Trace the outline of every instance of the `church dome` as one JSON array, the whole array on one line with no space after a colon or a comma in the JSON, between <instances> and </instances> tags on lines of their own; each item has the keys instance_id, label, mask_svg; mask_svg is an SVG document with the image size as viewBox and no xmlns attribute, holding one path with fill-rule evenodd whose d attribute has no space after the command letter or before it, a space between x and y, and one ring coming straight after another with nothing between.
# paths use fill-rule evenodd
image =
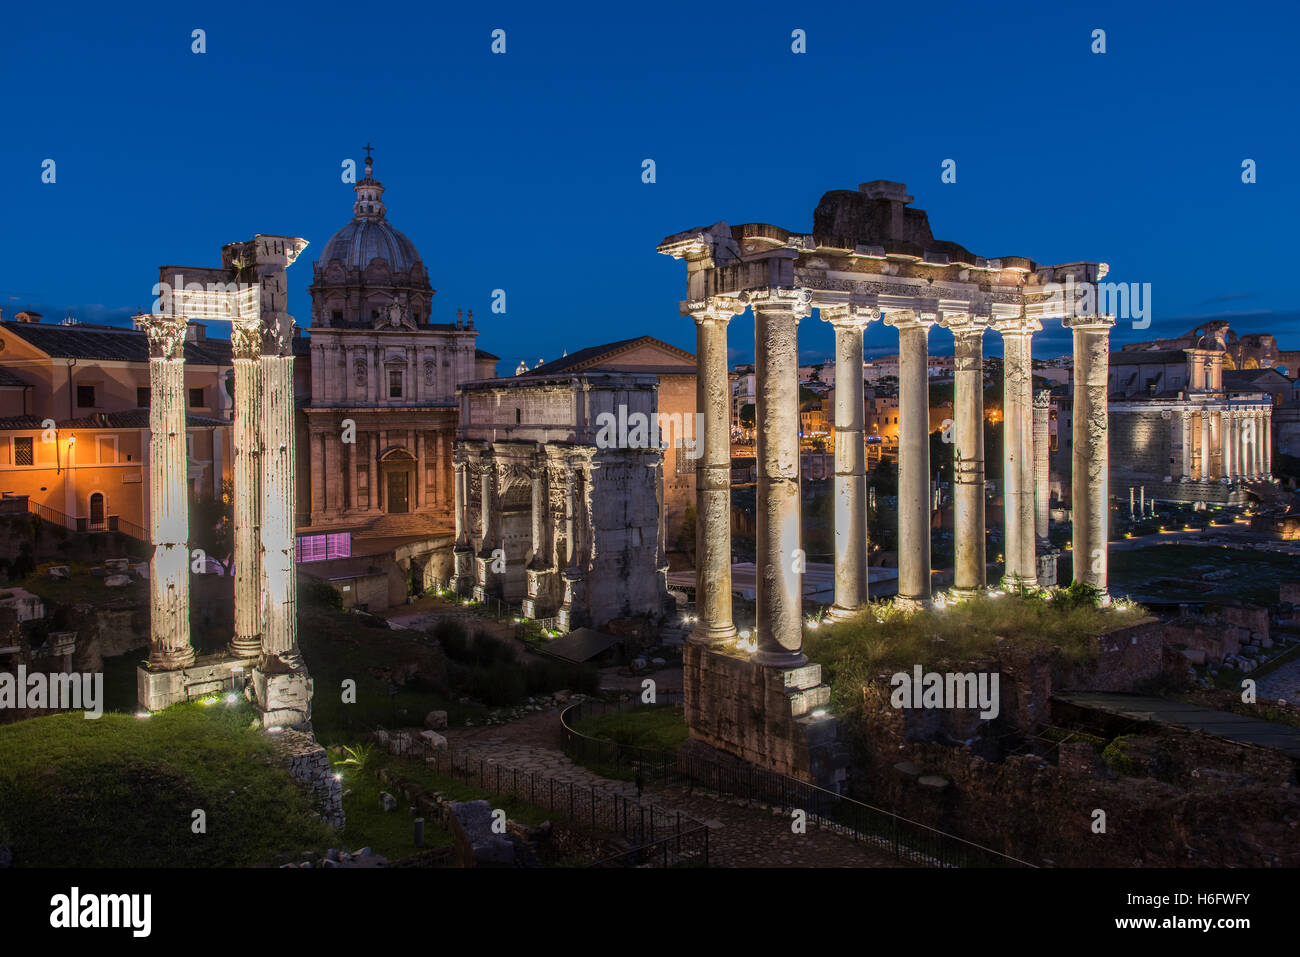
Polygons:
<instances>
[{"instance_id":1,"label":"church dome","mask_svg":"<svg viewBox=\"0 0 1300 957\"><path fill-rule=\"evenodd\" d=\"M324 265L337 258L345 269L364 269L376 258L385 260L393 272L408 273L421 258L413 242L384 219L380 218L353 219L325 243L319 261Z\"/></svg>"}]
</instances>

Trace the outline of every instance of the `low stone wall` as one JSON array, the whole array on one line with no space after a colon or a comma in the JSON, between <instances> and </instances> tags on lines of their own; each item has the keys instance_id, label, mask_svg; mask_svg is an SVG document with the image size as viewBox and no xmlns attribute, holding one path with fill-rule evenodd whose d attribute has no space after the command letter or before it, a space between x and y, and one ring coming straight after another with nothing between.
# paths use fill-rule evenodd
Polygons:
<instances>
[{"instance_id":1,"label":"low stone wall","mask_svg":"<svg viewBox=\"0 0 1300 957\"><path fill-rule=\"evenodd\" d=\"M281 762L288 770L292 777L306 787L313 797L317 811L325 822L335 828L342 828L345 822L342 800L342 787L329 763L327 752L309 733L287 729L279 729L266 735Z\"/></svg>"},{"instance_id":2,"label":"low stone wall","mask_svg":"<svg viewBox=\"0 0 1300 957\"><path fill-rule=\"evenodd\" d=\"M1129 625L1104 633L1092 639L1095 655L1091 662L1064 669L1054 679L1054 687L1060 690L1131 691L1138 685L1155 677L1171 665L1164 651L1167 641L1166 626L1157 619L1148 617Z\"/></svg>"},{"instance_id":3,"label":"low stone wall","mask_svg":"<svg viewBox=\"0 0 1300 957\"><path fill-rule=\"evenodd\" d=\"M845 775L846 755L837 740L838 721L826 715L813 713L829 706L830 687L822 683L819 664L787 669L768 668L752 663L744 653L710 649L688 642L684 650L683 675L686 720L692 738L758 766L838 791Z\"/></svg>"},{"instance_id":4,"label":"low stone wall","mask_svg":"<svg viewBox=\"0 0 1300 957\"><path fill-rule=\"evenodd\" d=\"M1300 845L1293 839L1300 822L1300 790L1294 786L1295 764L1279 754L1181 732L1134 736L1123 741L1129 768L1123 776L1110 768L1090 743L1068 743L1060 747L1058 764L1032 753L989 758L972 747L908 739L905 716L889 706L887 698L865 711L858 725L864 758L853 769L854 794L865 801L1041 866L1300 866ZM1105 813L1105 833L1094 832L1097 810Z\"/></svg>"}]
</instances>

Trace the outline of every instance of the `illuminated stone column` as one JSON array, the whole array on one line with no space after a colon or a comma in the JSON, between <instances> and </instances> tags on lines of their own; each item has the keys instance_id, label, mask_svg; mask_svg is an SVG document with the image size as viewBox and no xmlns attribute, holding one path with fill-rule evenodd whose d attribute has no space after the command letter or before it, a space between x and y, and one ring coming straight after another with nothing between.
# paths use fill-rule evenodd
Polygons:
<instances>
[{"instance_id":1,"label":"illuminated stone column","mask_svg":"<svg viewBox=\"0 0 1300 957\"><path fill-rule=\"evenodd\" d=\"M1181 458L1182 465L1180 482L1187 483L1191 481L1191 444L1192 440L1191 425L1191 413L1189 408L1185 407L1179 410L1182 429L1181 435L1182 439Z\"/></svg>"},{"instance_id":2,"label":"illuminated stone column","mask_svg":"<svg viewBox=\"0 0 1300 957\"><path fill-rule=\"evenodd\" d=\"M1002 334L1004 354L1004 526L1005 580L1011 585L1037 582L1035 557L1032 368L1031 340L1033 332L1042 329L1038 319L1017 316L994 321L993 327Z\"/></svg>"},{"instance_id":3,"label":"illuminated stone column","mask_svg":"<svg viewBox=\"0 0 1300 957\"><path fill-rule=\"evenodd\" d=\"M1253 478L1258 481L1265 477L1263 466L1264 422L1262 410L1256 408L1252 413L1253 430L1252 439L1253 453L1252 457L1253 473Z\"/></svg>"},{"instance_id":4,"label":"illuminated stone column","mask_svg":"<svg viewBox=\"0 0 1300 957\"><path fill-rule=\"evenodd\" d=\"M264 322L263 352L260 360L262 392L261 415L261 459L262 475L260 504L262 607L261 668L268 673L278 669L297 670L303 665L298 647L296 610L297 582L295 562L296 473L293 365L293 317L285 313L272 313Z\"/></svg>"},{"instance_id":5,"label":"illuminated stone column","mask_svg":"<svg viewBox=\"0 0 1300 957\"><path fill-rule=\"evenodd\" d=\"M1050 422L1051 392L1047 388L1034 393L1033 410L1033 433L1035 496L1035 536L1040 547L1046 547L1049 540L1050 512Z\"/></svg>"},{"instance_id":6,"label":"illuminated stone column","mask_svg":"<svg viewBox=\"0 0 1300 957\"><path fill-rule=\"evenodd\" d=\"M1210 417L1208 408L1202 407L1200 414L1200 453L1199 478L1202 483L1210 481L1210 466L1212 455L1212 445L1211 438Z\"/></svg>"},{"instance_id":7,"label":"illuminated stone column","mask_svg":"<svg viewBox=\"0 0 1300 957\"><path fill-rule=\"evenodd\" d=\"M987 317L961 316L951 320L945 316L942 323L954 334L954 585L959 594L972 595L986 587L985 475L983 413L983 365L982 340L987 324Z\"/></svg>"},{"instance_id":8,"label":"illuminated stone column","mask_svg":"<svg viewBox=\"0 0 1300 957\"><path fill-rule=\"evenodd\" d=\"M681 312L695 319L697 339L696 408L702 415L702 435L696 436L699 458L695 461L697 494L696 511L696 610L697 620L689 640L698 644L708 645L735 639L736 633L732 616L730 452L730 384L727 359L727 330L730 319L745 310L745 303L732 297L681 303Z\"/></svg>"},{"instance_id":9,"label":"illuminated stone column","mask_svg":"<svg viewBox=\"0 0 1300 957\"><path fill-rule=\"evenodd\" d=\"M1261 414L1261 425L1262 429L1261 440L1262 468L1262 475L1265 480L1272 481L1273 477L1271 466L1271 410L1266 408Z\"/></svg>"},{"instance_id":10,"label":"illuminated stone column","mask_svg":"<svg viewBox=\"0 0 1300 957\"><path fill-rule=\"evenodd\" d=\"M776 288L749 294L749 301L754 310L757 448L757 508L756 531L757 603L756 615L757 647L751 659L757 663L777 667L796 667L807 663L802 649L802 572L805 561L801 547L799 422L797 328L799 320L809 314L811 297L807 292Z\"/></svg>"},{"instance_id":11,"label":"illuminated stone column","mask_svg":"<svg viewBox=\"0 0 1300 957\"><path fill-rule=\"evenodd\" d=\"M929 604L931 596L931 505L929 489L928 331L934 320L932 315L910 311L887 313L884 321L899 331L899 464L898 469L899 569L897 602L901 607L917 609Z\"/></svg>"},{"instance_id":12,"label":"illuminated stone column","mask_svg":"<svg viewBox=\"0 0 1300 957\"><path fill-rule=\"evenodd\" d=\"M455 524L455 544L453 548L453 574L450 584L451 590L457 595L467 594L475 585L474 551L471 541L470 482L470 465L465 451L461 448L453 448L453 512Z\"/></svg>"},{"instance_id":13,"label":"illuminated stone column","mask_svg":"<svg viewBox=\"0 0 1300 957\"><path fill-rule=\"evenodd\" d=\"M1230 419L1229 411L1225 408L1218 411L1216 422L1220 448L1220 473L1218 481L1222 484L1230 483L1231 465Z\"/></svg>"},{"instance_id":14,"label":"illuminated stone column","mask_svg":"<svg viewBox=\"0 0 1300 957\"><path fill-rule=\"evenodd\" d=\"M260 318L233 320L231 338L235 385L235 402L232 440L234 449L233 479L234 613L234 637L230 646L231 653L242 658L258 657L261 649L261 554L259 513L261 492L261 432L262 392L261 371L262 336Z\"/></svg>"},{"instance_id":15,"label":"illuminated stone column","mask_svg":"<svg viewBox=\"0 0 1300 957\"><path fill-rule=\"evenodd\" d=\"M1072 495L1074 580L1096 587L1105 595L1108 587L1108 425L1107 388L1109 356L1109 333L1115 319L1107 316L1075 316L1064 319L1063 324L1073 332L1074 356L1074 394Z\"/></svg>"},{"instance_id":16,"label":"illuminated stone column","mask_svg":"<svg viewBox=\"0 0 1300 957\"><path fill-rule=\"evenodd\" d=\"M835 599L829 616L841 619L855 616L868 602L868 543L864 416L863 331L874 317L872 311L855 304L820 306L821 319L831 324L835 333L834 443L835 475L834 479Z\"/></svg>"},{"instance_id":17,"label":"illuminated stone column","mask_svg":"<svg viewBox=\"0 0 1300 957\"><path fill-rule=\"evenodd\" d=\"M170 671L191 665L196 657L190 639L188 494L184 346L187 321L181 316L147 315L137 317L138 325L146 331L150 353L150 466L151 538L154 548L150 564L150 667Z\"/></svg>"}]
</instances>

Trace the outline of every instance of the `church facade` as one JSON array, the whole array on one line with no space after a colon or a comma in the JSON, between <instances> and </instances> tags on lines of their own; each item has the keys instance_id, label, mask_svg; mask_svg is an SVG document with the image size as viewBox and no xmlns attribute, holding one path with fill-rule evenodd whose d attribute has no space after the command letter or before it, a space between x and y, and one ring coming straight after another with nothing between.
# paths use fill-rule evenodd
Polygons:
<instances>
[{"instance_id":1,"label":"church facade","mask_svg":"<svg viewBox=\"0 0 1300 957\"><path fill-rule=\"evenodd\" d=\"M304 491L310 507L299 511L300 532L351 531L353 556L363 552L367 539L387 546L398 538L438 537L450 533L453 521L452 448L457 420L457 384L494 375L496 357L477 349L472 314L446 323L432 322L434 288L415 244L387 221L383 184L374 179L372 160L367 157L364 178L356 184L352 220L325 243L313 269L310 339L311 399L303 411L306 419L304 461L310 484Z\"/></svg>"}]
</instances>

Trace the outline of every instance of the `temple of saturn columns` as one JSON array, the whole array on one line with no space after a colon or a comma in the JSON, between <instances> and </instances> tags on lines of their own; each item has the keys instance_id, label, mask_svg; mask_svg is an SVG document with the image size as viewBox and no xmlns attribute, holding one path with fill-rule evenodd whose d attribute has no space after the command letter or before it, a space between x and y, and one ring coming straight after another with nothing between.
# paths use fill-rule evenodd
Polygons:
<instances>
[{"instance_id":1,"label":"temple of saturn columns","mask_svg":"<svg viewBox=\"0 0 1300 957\"><path fill-rule=\"evenodd\" d=\"M851 617L867 604L867 491L864 442L863 331L874 320L897 329L899 337L899 604L918 609L931 602L931 509L928 416L928 342L932 326L946 328L955 337L954 482L955 592L968 597L986 588L985 471L983 444L983 336L988 328L1001 335L1004 355L1004 499L1005 585L1038 584L1038 551L1046 536L1046 459L1037 450L1030 341L1044 320L1059 319L1074 334L1073 577L1105 593L1107 586L1107 365L1112 317L1088 313L1085 292L1107 273L1106 264L1083 262L1048 267L1019 256L985 259L955 243L933 239L926 213L914 208L903 184L877 181L825 194L814 212L812 233L799 233L766 223L703 226L666 237L657 250L687 263L687 293L680 312L696 321L698 405L704 416L703 455L697 463L697 624L687 647L684 679L691 736L758 763L808 778L831 781L835 775L833 720L817 718L829 691L802 651L802 568L799 483L798 324L815 309L835 330L835 617ZM727 322L747 309L754 310L757 436L756 633L748 642L738 641L731 608Z\"/></svg>"},{"instance_id":2,"label":"temple of saturn columns","mask_svg":"<svg viewBox=\"0 0 1300 957\"><path fill-rule=\"evenodd\" d=\"M251 241L223 246L221 268L162 267L155 312L135 319L148 335L151 373L150 446L151 533L154 550L150 565L150 659L138 672L139 703L146 712L249 683L264 727L303 726L310 720L311 682L298 649L294 552L296 478L293 378L293 318L287 311L286 271L308 244L301 238L259 235ZM184 373L184 336L190 319L230 320L234 379L234 634L225 652L197 658L189 628L189 580L190 566Z\"/></svg>"}]
</instances>

